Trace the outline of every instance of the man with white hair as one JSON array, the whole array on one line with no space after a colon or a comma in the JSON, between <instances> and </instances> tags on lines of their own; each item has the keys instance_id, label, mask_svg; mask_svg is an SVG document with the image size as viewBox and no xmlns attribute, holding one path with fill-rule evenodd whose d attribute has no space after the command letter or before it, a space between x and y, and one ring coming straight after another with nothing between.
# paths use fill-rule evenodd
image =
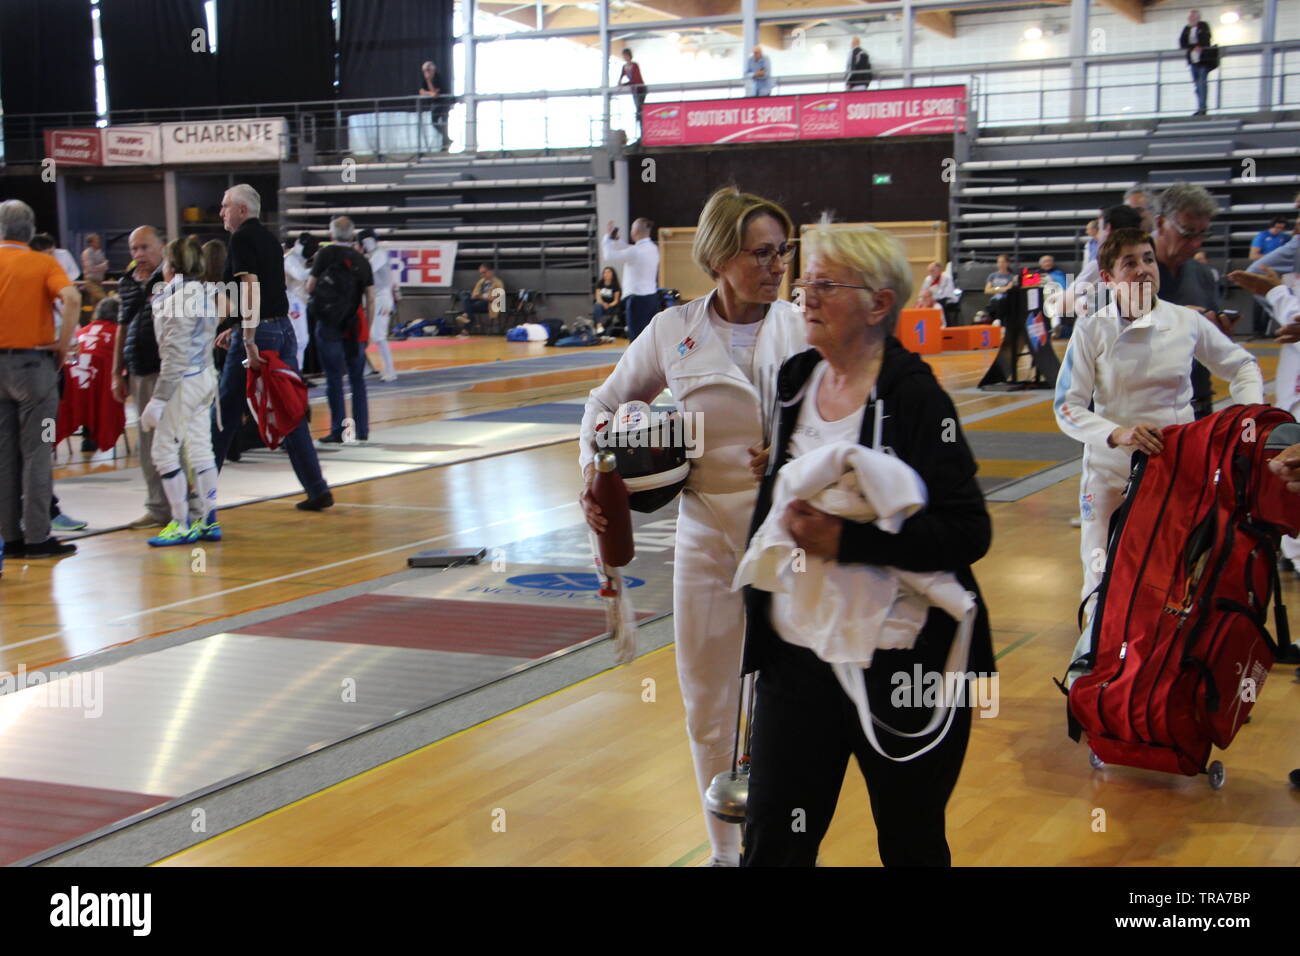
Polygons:
<instances>
[{"instance_id":1,"label":"man with white hair","mask_svg":"<svg viewBox=\"0 0 1300 956\"><path fill-rule=\"evenodd\" d=\"M658 287L659 250L651 237L655 223L643 216L633 221L630 231L631 245L615 239L615 224L609 221L601 246L602 262L607 265L623 264L622 283L623 287L628 341L633 342L661 309Z\"/></svg>"},{"instance_id":2,"label":"man with white hair","mask_svg":"<svg viewBox=\"0 0 1300 956\"><path fill-rule=\"evenodd\" d=\"M221 202L221 217L226 230L231 233L224 280L240 282L237 307L241 322L217 336L216 346L229 349L219 382L218 424L213 433L213 447L217 468L221 467L240 424L246 403L246 365L260 368L266 361L259 355L262 349L275 350L283 362L297 372L297 342L289 316L282 249L274 236L259 220L261 197L251 185L239 184L226 191ZM299 510L318 511L333 505L333 497L324 479L305 417L283 442L296 475L309 497L296 505Z\"/></svg>"},{"instance_id":3,"label":"man with white hair","mask_svg":"<svg viewBox=\"0 0 1300 956\"><path fill-rule=\"evenodd\" d=\"M873 77L869 55L861 47L860 37L853 36L851 42L851 48L847 71L846 88L851 91L859 87L864 90L868 89Z\"/></svg>"},{"instance_id":4,"label":"man with white hair","mask_svg":"<svg viewBox=\"0 0 1300 956\"><path fill-rule=\"evenodd\" d=\"M50 510L52 495L52 442L46 439L46 428L57 417L59 373L80 316L81 296L55 258L30 250L29 244L35 232L35 215L30 206L16 199L0 203L0 537L7 555L34 558L60 557L75 553L76 545L60 543L50 535ZM64 317L59 335L55 336L52 307L57 303Z\"/></svg>"}]
</instances>

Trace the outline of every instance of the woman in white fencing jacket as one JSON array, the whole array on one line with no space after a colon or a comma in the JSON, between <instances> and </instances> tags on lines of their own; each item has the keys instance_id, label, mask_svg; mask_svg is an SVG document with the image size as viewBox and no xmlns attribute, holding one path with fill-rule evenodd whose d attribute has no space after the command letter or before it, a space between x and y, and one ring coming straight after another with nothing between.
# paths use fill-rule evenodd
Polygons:
<instances>
[{"instance_id":1,"label":"woman in white fencing jacket","mask_svg":"<svg viewBox=\"0 0 1300 956\"><path fill-rule=\"evenodd\" d=\"M990 677L995 668L987 613L970 567L990 548L991 524L976 477L976 462L958 426L954 405L927 365L892 336L899 312L910 296L912 272L896 239L874 228L834 229L827 224L804 233L806 268L801 280L809 349L786 362L778 375L779 422L753 520L753 532L767 520L779 471L794 458L838 442L853 442L896 456L925 483L926 504L891 535L869 522L851 522L825 513L798 499L788 503L783 520L796 545L811 558L911 572L950 572L976 601L968 658L956 667ZM758 670L744 860L745 866L813 866L835 809L850 754L856 757L869 793L881 860L887 866L947 866L952 862L945 834L945 807L960 772L971 727L970 686L946 731L908 740L882 727L874 733L885 757L868 742L859 711L828 663L814 653L807 633L776 605L772 593L746 586L745 672ZM933 697L925 688L941 681L959 622L931 606L911 649L876 650L864 675L871 711L901 734L920 734L933 716ZM912 759L907 756L933 743L933 747Z\"/></svg>"},{"instance_id":2,"label":"woman in white fencing jacket","mask_svg":"<svg viewBox=\"0 0 1300 956\"><path fill-rule=\"evenodd\" d=\"M686 710L687 728L701 799L715 775L730 768L738 697L744 614L741 595L730 590L755 502L757 480L751 468L764 459L760 450L771 423L774 376L781 363L804 347L802 320L794 305L777 299L783 277L794 250L791 218L778 204L727 187L714 193L702 211L693 248L693 259L717 282L714 293L659 313L629 347L608 379L589 395L582 424L580 462L587 485L581 499L590 527L600 533L606 522L589 494L598 418L613 415L624 401L652 401L666 386L684 414L694 416L702 436L702 453L690 459L690 475L679 507L674 560L674 619L677 670ZM739 829L705 813L716 866L739 864Z\"/></svg>"}]
</instances>

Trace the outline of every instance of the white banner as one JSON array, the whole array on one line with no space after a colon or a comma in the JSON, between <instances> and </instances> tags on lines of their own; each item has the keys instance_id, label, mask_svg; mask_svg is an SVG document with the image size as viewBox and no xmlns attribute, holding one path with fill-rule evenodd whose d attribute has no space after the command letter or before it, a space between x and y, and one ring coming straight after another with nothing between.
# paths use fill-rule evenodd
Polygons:
<instances>
[{"instance_id":1,"label":"white banner","mask_svg":"<svg viewBox=\"0 0 1300 956\"><path fill-rule=\"evenodd\" d=\"M107 127L102 130L103 162L104 166L131 165L147 165L154 166L162 164L161 131L157 125Z\"/></svg>"},{"instance_id":2,"label":"white banner","mask_svg":"<svg viewBox=\"0 0 1300 956\"><path fill-rule=\"evenodd\" d=\"M379 246L389 251L393 259L399 264L398 283L404 287L447 287L451 285L456 259L457 241L380 241Z\"/></svg>"},{"instance_id":3,"label":"white banner","mask_svg":"<svg viewBox=\"0 0 1300 956\"><path fill-rule=\"evenodd\" d=\"M250 160L282 160L287 154L285 119L274 118L163 124L161 128L163 160L165 164Z\"/></svg>"}]
</instances>

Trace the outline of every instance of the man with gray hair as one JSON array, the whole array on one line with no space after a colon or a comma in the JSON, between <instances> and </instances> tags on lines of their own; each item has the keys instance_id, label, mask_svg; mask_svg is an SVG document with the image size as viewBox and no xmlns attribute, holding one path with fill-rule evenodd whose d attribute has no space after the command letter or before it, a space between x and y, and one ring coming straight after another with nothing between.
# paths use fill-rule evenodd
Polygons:
<instances>
[{"instance_id":1,"label":"man with gray hair","mask_svg":"<svg viewBox=\"0 0 1300 956\"><path fill-rule=\"evenodd\" d=\"M1174 304L1186 306L1202 313L1227 334L1232 330L1220 310L1221 302L1217 283L1210 269L1193 258L1207 236L1218 207L1216 200L1201 186L1178 181L1164 191L1157 198L1154 244L1160 276L1159 297ZM1213 393L1209 371L1197 361L1192 368L1193 410L1198 420L1213 412Z\"/></svg>"},{"instance_id":2,"label":"man with gray hair","mask_svg":"<svg viewBox=\"0 0 1300 956\"><path fill-rule=\"evenodd\" d=\"M235 306L240 316L238 323L217 335L216 346L229 349L220 378L218 407L220 428L213 428L213 450L218 469L222 466L234 435L240 426L246 402L246 365L259 368L267 363L260 355L261 349L274 350L285 364L298 373L296 337L289 317L283 258L279 242L259 220L261 201L257 191L245 183L227 189L221 204L222 222L231 235L224 278L226 282L238 281L241 293ZM296 476L309 497L295 506L300 510L319 511L335 503L319 464L305 417L283 442Z\"/></svg>"},{"instance_id":3,"label":"man with gray hair","mask_svg":"<svg viewBox=\"0 0 1300 956\"><path fill-rule=\"evenodd\" d=\"M313 258L311 275L306 284L317 352L326 375L326 392L331 415L331 431L319 441L325 445L368 441L369 433L365 351L368 335L359 327L358 308L364 304L368 321L375 315L375 294L373 274L368 260L352 246L356 228L349 217L337 217L330 222L331 242L323 245ZM343 379L345 372L350 382L352 402L352 418L347 417L343 391ZM353 425L350 433L346 425L349 420Z\"/></svg>"},{"instance_id":4,"label":"man with gray hair","mask_svg":"<svg viewBox=\"0 0 1300 956\"><path fill-rule=\"evenodd\" d=\"M80 316L81 296L55 258L31 250L29 244L35 232L35 215L30 206L16 199L0 203L0 537L6 555L34 558L60 557L75 553L76 545L62 544L50 536L50 511L52 495L52 452L61 368ZM59 306L63 318L58 336L54 334L53 307Z\"/></svg>"}]
</instances>

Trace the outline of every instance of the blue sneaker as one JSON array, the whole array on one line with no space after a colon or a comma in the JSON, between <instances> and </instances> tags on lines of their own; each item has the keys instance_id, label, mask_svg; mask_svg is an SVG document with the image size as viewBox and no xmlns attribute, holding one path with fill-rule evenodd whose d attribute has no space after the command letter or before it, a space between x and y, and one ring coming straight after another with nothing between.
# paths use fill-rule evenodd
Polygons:
<instances>
[{"instance_id":1,"label":"blue sneaker","mask_svg":"<svg viewBox=\"0 0 1300 956\"><path fill-rule=\"evenodd\" d=\"M182 527L177 521L171 521L158 536L148 539L148 544L152 547L164 547L191 544L199 539L203 525L197 524L186 527Z\"/></svg>"},{"instance_id":2,"label":"blue sneaker","mask_svg":"<svg viewBox=\"0 0 1300 956\"><path fill-rule=\"evenodd\" d=\"M83 530L88 527L88 523L83 521L79 521L65 514L61 513L51 521L51 530L59 532L73 532Z\"/></svg>"},{"instance_id":3,"label":"blue sneaker","mask_svg":"<svg viewBox=\"0 0 1300 956\"><path fill-rule=\"evenodd\" d=\"M222 540L222 530L219 522L213 520L208 521L199 522L197 526L199 530L199 540L214 542L218 542Z\"/></svg>"}]
</instances>

